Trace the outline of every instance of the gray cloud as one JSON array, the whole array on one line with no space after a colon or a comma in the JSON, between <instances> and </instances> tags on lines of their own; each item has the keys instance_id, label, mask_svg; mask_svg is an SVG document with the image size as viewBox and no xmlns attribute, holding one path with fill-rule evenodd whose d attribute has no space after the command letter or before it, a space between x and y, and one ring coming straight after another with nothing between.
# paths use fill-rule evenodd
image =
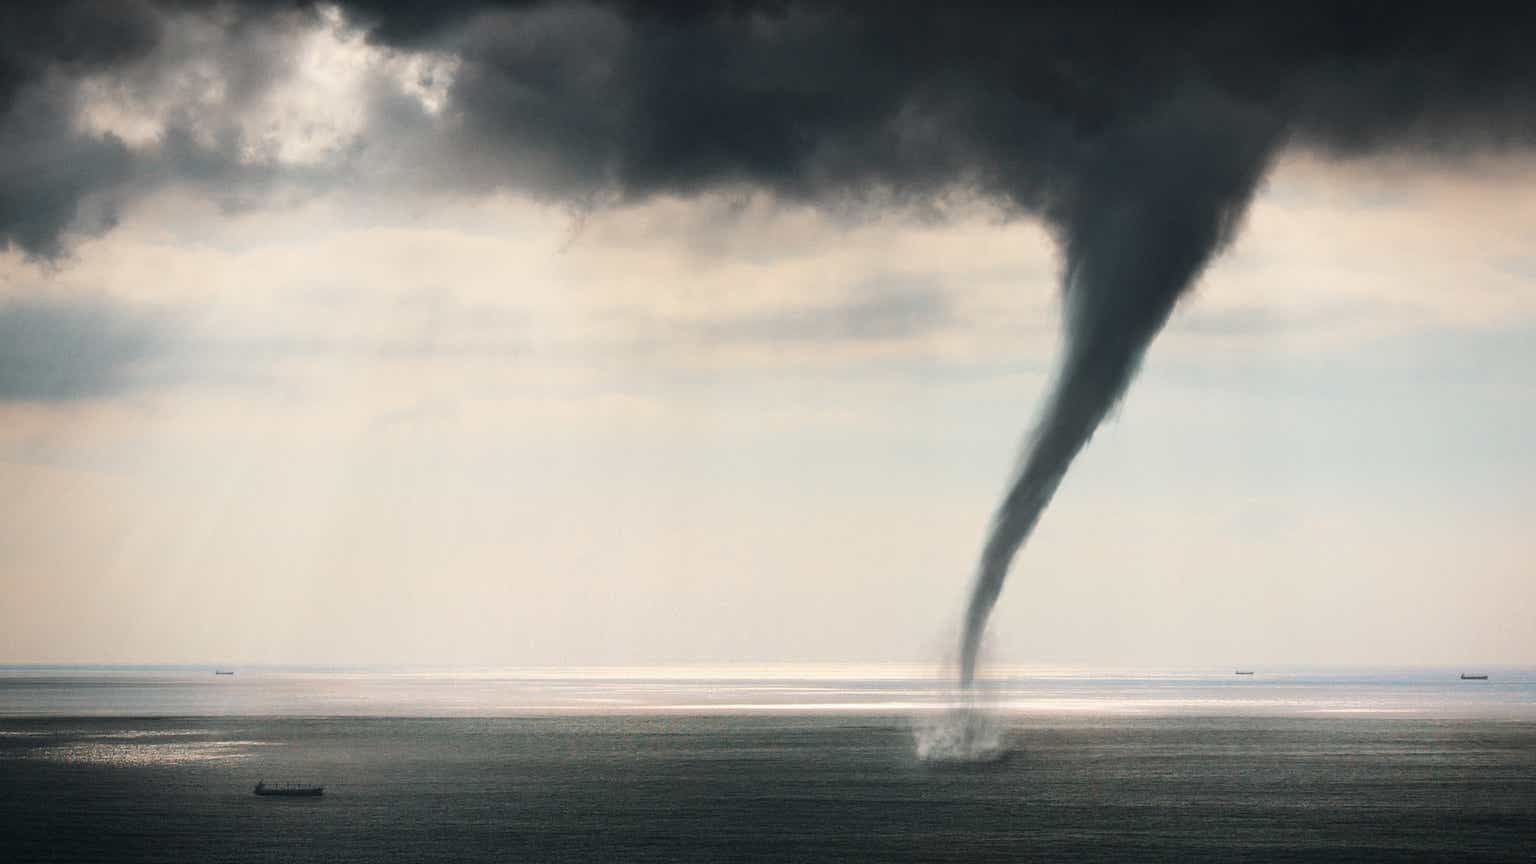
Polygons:
<instances>
[{"instance_id":1,"label":"gray cloud","mask_svg":"<svg viewBox=\"0 0 1536 864\"><path fill-rule=\"evenodd\" d=\"M136 374L166 349L171 331L168 322L158 314L105 301L76 298L67 300L15 299L0 303L0 401L64 402L114 395L136 387Z\"/></svg>"},{"instance_id":2,"label":"gray cloud","mask_svg":"<svg viewBox=\"0 0 1536 864\"><path fill-rule=\"evenodd\" d=\"M17 95L10 111L0 118L0 222L0 249L13 244L35 255L54 258L62 251L61 235L70 225L93 234L109 228L115 221L115 197L132 169L132 158L126 147L114 137L80 135L59 106L71 101L54 87L39 87Z\"/></svg>"},{"instance_id":3,"label":"gray cloud","mask_svg":"<svg viewBox=\"0 0 1536 864\"><path fill-rule=\"evenodd\" d=\"M161 17L148 2L103 3L66 1L57 3L7 4L0 8L0 249L14 245L33 254L52 257L60 252L60 234L88 214L81 212L94 202L97 211L82 228L100 231L112 222L111 194L125 179L131 166L128 151L117 139L80 133L73 124L77 106L74 79L118 68L149 54L160 39Z\"/></svg>"},{"instance_id":4,"label":"gray cloud","mask_svg":"<svg viewBox=\"0 0 1536 864\"><path fill-rule=\"evenodd\" d=\"M489 182L578 197L600 191L626 198L736 184L760 185L797 198L860 197L875 189L895 197L920 197L956 183L1048 215L1071 209L1102 145L1127 127L1179 105L1228 101L1296 143L1348 155L1391 145L1447 153L1489 147L1529 146L1536 130L1536 71L1525 48L1536 16L1443 15L1432 9L1358 4L1288 4L1285 8L1217 7L1176 11L1136 6L1112 9L1035 5L828 2L437 4L426 14L417 5L359 0L346 6L384 45L450 51L464 60L451 94L455 126L435 131L452 159L444 175L465 188Z\"/></svg>"},{"instance_id":5,"label":"gray cloud","mask_svg":"<svg viewBox=\"0 0 1536 864\"><path fill-rule=\"evenodd\" d=\"M257 142L239 126L240 117L286 75L299 34L319 20L313 9L272 4L194 4L145 0L61 0L49 3L0 5L0 250L13 246L34 257L56 259L66 251L65 238L71 234L96 235L112 227L123 204L169 183L198 183L204 193L228 206L238 206L282 183L318 186L339 180L340 164L320 170L275 165L250 156ZM82 125L83 82L105 82L108 95L122 105L154 104L165 114L162 133L150 144L133 148L117 136ZM207 62L219 70L218 99L208 100L208 83L184 71L188 58Z\"/></svg>"},{"instance_id":6,"label":"gray cloud","mask_svg":"<svg viewBox=\"0 0 1536 864\"><path fill-rule=\"evenodd\" d=\"M954 314L947 297L933 285L904 281L884 280L860 285L851 300L829 306L803 307L728 318L703 325L699 330L700 337L708 342L733 343L849 342L853 343L901 341L935 333L953 322Z\"/></svg>"}]
</instances>

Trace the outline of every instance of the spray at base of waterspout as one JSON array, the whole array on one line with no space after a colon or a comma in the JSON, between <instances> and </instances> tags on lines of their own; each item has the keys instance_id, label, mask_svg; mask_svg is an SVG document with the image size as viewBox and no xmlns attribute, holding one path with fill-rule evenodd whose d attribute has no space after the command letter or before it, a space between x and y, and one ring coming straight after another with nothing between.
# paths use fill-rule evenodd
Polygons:
<instances>
[{"instance_id":1,"label":"spray at base of waterspout","mask_svg":"<svg viewBox=\"0 0 1536 864\"><path fill-rule=\"evenodd\" d=\"M1012 754L1001 718L981 705L967 692L960 705L918 722L913 729L915 755L920 761L935 765L982 765L1002 762Z\"/></svg>"}]
</instances>

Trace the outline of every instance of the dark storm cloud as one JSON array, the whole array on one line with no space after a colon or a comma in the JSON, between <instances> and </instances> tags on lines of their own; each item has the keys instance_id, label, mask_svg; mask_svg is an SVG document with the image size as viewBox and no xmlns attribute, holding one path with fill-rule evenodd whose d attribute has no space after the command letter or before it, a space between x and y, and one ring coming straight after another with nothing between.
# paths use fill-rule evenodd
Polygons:
<instances>
[{"instance_id":1,"label":"dark storm cloud","mask_svg":"<svg viewBox=\"0 0 1536 864\"><path fill-rule=\"evenodd\" d=\"M794 197L866 194L872 187L914 197L957 182L1032 211L1072 206L1078 175L1093 169L1095 145L1129 123L1191 98L1228 100L1293 142L1347 155L1392 145L1446 151L1532 143L1536 72L1527 50L1536 16L1467 15L1431 7L1400 8L1395 4L1288 4L1270 9L1218 5L1162 11L1144 5L871 4L843 2L625 4L399 4L358 1L347 6L383 45L451 51L463 60L452 94L454 163L447 172L470 185L490 180L571 196L597 190L633 197L740 183L765 186Z\"/></svg>"},{"instance_id":2,"label":"dark storm cloud","mask_svg":"<svg viewBox=\"0 0 1536 864\"><path fill-rule=\"evenodd\" d=\"M459 58L446 110L432 117L386 91L372 96L373 124L334 165L302 170L242 162L244 140L232 120L288 69L292 56L283 43L320 20L318 3L274 0L215 3L70 0L0 7L0 245L53 257L65 232L104 229L121 201L164 183L189 181L236 203L285 178L311 185L333 182L359 158L387 165L380 182L464 192L503 187L580 203L735 186L765 187L787 197L847 207L916 200L958 187L1061 224L1074 211L1115 138L1133 123L1204 102L1241 106L1220 112L1282 142L1349 156L1392 147L1444 152L1529 145L1536 137L1536 66L1530 59L1536 13L1472 14L1449 6L1375 3L1187 4L1163 11L1146 4L782 2L343 2L344 14L376 44L401 52L431 50ZM204 50L226 78L226 99L218 106L189 104L171 116L164 140L144 153L114 138L77 129L74 81L105 74L142 94L175 87L166 63L186 50ZM193 20L222 30L222 40L185 43L176 38Z\"/></svg>"},{"instance_id":3,"label":"dark storm cloud","mask_svg":"<svg viewBox=\"0 0 1536 864\"><path fill-rule=\"evenodd\" d=\"M92 232L111 227L115 214L111 196L131 174L132 158L125 145L113 138L79 134L66 114L56 109L71 100L44 87L12 96L11 110L0 119L0 213L0 249L12 244L39 256L54 257L61 251L60 236L71 224Z\"/></svg>"},{"instance_id":4,"label":"dark storm cloud","mask_svg":"<svg viewBox=\"0 0 1536 864\"><path fill-rule=\"evenodd\" d=\"M72 124L76 97L68 82L71 78L109 70L144 56L159 42L160 18L146 3L10 3L0 6L0 249L13 244L35 254L57 255L61 231L76 220L85 201L123 182L130 160L126 148L114 139L79 135ZM111 216L102 212L93 228L105 227Z\"/></svg>"},{"instance_id":5,"label":"dark storm cloud","mask_svg":"<svg viewBox=\"0 0 1536 864\"><path fill-rule=\"evenodd\" d=\"M145 56L160 42L162 17L148 2L101 0L93 2L62 0L45 3L7 3L0 7L0 95L0 110L9 111L17 94L25 85L53 71L76 75L109 69Z\"/></svg>"},{"instance_id":6,"label":"dark storm cloud","mask_svg":"<svg viewBox=\"0 0 1536 864\"><path fill-rule=\"evenodd\" d=\"M280 4L206 4L133 0L61 0L54 2L0 4L0 251L12 246L38 258L56 258L64 251L63 240L67 233L96 234L112 226L122 202L166 183L199 182L215 199L232 204L248 191L279 181L276 171L241 158L246 145L234 121L280 76L296 31L315 20L312 10ZM216 107L189 101L169 112L163 133L153 145L136 151L115 135L87 129L81 122L83 80L105 81L119 99L163 96L175 102L177 87L186 88L174 65L190 50L212 51L221 74L222 93ZM213 42L184 38L192 25L206 25L220 34ZM313 180L295 171L296 182Z\"/></svg>"},{"instance_id":7,"label":"dark storm cloud","mask_svg":"<svg viewBox=\"0 0 1536 864\"><path fill-rule=\"evenodd\" d=\"M62 402L112 395L133 387L136 371L163 351L168 334L167 323L152 314L105 301L85 299L53 300L32 298L0 301L0 401Z\"/></svg>"}]
</instances>

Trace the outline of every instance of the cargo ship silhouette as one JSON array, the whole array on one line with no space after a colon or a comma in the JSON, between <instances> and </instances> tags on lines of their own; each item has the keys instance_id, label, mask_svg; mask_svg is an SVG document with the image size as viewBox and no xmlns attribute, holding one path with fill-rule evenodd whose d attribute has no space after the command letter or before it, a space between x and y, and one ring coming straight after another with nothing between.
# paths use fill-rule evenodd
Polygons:
<instances>
[{"instance_id":1,"label":"cargo ship silhouette","mask_svg":"<svg viewBox=\"0 0 1536 864\"><path fill-rule=\"evenodd\" d=\"M310 785L286 783L269 786L261 779L254 788L253 793L258 796L295 797L318 797L323 795L324 786L318 785Z\"/></svg>"}]
</instances>

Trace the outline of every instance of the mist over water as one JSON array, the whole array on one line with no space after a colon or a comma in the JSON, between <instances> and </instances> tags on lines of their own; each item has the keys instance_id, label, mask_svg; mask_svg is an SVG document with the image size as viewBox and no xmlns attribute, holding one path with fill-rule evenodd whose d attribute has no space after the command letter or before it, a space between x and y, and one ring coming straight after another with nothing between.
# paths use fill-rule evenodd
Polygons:
<instances>
[{"instance_id":1,"label":"mist over water","mask_svg":"<svg viewBox=\"0 0 1536 864\"><path fill-rule=\"evenodd\" d=\"M920 760L931 763L982 764L1001 761L1009 755L1010 747L1005 735L1005 726L1000 716L974 704L964 704L920 719L914 722L914 750Z\"/></svg>"}]
</instances>

